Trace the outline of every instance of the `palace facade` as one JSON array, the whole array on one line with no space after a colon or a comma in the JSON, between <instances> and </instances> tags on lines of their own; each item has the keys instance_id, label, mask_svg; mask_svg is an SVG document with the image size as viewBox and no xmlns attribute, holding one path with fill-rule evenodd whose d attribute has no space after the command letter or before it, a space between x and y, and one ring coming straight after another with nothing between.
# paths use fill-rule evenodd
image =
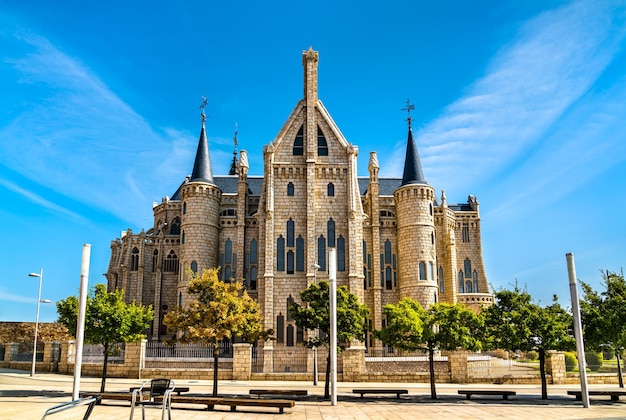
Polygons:
<instances>
[{"instance_id":1,"label":"palace facade","mask_svg":"<svg viewBox=\"0 0 626 420\"><path fill-rule=\"evenodd\" d=\"M149 336L153 341L169 338L174 334L162 325L163 316L177 305L184 305L191 299L187 294L189 273L219 266L221 279L243 279L249 294L258 301L265 318L265 328L274 328L276 340L262 344L265 371L276 370L285 349L300 348L305 333L297 331L287 309L290 300L298 301L300 292L313 282L328 279L328 249L336 248L338 286L344 285L370 308L369 325L378 330L384 325L383 306L409 295L425 307L438 301L460 302L477 311L492 301L482 258L479 202L471 195L465 203L449 204L443 191L438 196L424 176L409 120L403 178L380 178L376 151L369 152L368 177L357 176L358 148L347 141L318 97L318 52L309 49L301 54L304 71L304 97L299 101L273 141L263 148L263 176L250 176L246 150L235 155L228 175L215 176L212 172L204 115L193 169L174 193L153 206L154 225L138 233L129 230L111 242L111 258L106 276L109 290L124 288L126 299L154 305L155 317ZM366 348L376 344L372 337L367 337Z\"/></svg>"}]
</instances>

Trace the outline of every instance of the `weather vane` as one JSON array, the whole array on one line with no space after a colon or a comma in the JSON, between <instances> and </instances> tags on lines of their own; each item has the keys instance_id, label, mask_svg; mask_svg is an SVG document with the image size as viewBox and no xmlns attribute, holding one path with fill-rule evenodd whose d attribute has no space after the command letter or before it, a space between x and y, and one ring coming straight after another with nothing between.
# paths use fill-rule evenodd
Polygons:
<instances>
[{"instance_id":1,"label":"weather vane","mask_svg":"<svg viewBox=\"0 0 626 420\"><path fill-rule=\"evenodd\" d=\"M412 104L411 104L409 99L407 99L406 103L406 107L401 109L402 110L407 111L408 115L408 117L406 121L408 121L409 127L410 128L411 128L412 118L410 114L411 110L414 110L415 108L416 107Z\"/></svg>"},{"instance_id":2,"label":"weather vane","mask_svg":"<svg viewBox=\"0 0 626 420\"><path fill-rule=\"evenodd\" d=\"M202 110L201 112L202 122L204 123L206 120L206 115L204 111L205 106L209 103L208 102L205 96L202 96L202 102L200 106L198 107Z\"/></svg>"}]
</instances>

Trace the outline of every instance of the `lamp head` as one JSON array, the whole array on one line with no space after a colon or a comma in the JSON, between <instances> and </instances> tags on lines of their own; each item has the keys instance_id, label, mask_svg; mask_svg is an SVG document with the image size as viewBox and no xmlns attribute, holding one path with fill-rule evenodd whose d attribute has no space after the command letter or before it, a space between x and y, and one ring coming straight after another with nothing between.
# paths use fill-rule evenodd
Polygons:
<instances>
[{"instance_id":1,"label":"lamp head","mask_svg":"<svg viewBox=\"0 0 626 420\"><path fill-rule=\"evenodd\" d=\"M33 277L40 277L42 276L38 273L29 273L28 276Z\"/></svg>"}]
</instances>

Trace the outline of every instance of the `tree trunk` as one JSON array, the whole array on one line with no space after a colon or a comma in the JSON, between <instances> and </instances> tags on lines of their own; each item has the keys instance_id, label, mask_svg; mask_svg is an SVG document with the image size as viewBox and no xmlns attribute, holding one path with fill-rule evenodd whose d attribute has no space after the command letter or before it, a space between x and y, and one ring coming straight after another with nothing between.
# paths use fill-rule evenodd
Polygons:
<instances>
[{"instance_id":1,"label":"tree trunk","mask_svg":"<svg viewBox=\"0 0 626 420\"><path fill-rule=\"evenodd\" d=\"M100 392L105 392L105 384L107 375L107 371L108 359L110 348L109 343L104 343L104 360L103 365L102 376Z\"/></svg>"},{"instance_id":2,"label":"tree trunk","mask_svg":"<svg viewBox=\"0 0 626 420\"><path fill-rule=\"evenodd\" d=\"M617 362L618 376L619 386L620 388L624 388L623 374L622 367L621 362L620 364L621 359L620 352L616 350L615 355L616 353Z\"/></svg>"},{"instance_id":3,"label":"tree trunk","mask_svg":"<svg viewBox=\"0 0 626 420\"><path fill-rule=\"evenodd\" d=\"M329 347L327 359L326 373L325 378L325 387L324 398L329 398L330 396L330 392L329 388L330 384L330 367L331 363L330 358L330 347Z\"/></svg>"},{"instance_id":4,"label":"tree trunk","mask_svg":"<svg viewBox=\"0 0 626 420\"><path fill-rule=\"evenodd\" d=\"M218 395L218 368L219 362L218 364L219 356L219 344L214 344L213 349L213 397L217 397Z\"/></svg>"},{"instance_id":5,"label":"tree trunk","mask_svg":"<svg viewBox=\"0 0 626 420\"><path fill-rule=\"evenodd\" d=\"M428 349L429 365L430 377L431 399L437 399L436 389L435 382L434 358L434 348L430 347Z\"/></svg>"},{"instance_id":6,"label":"tree trunk","mask_svg":"<svg viewBox=\"0 0 626 420\"><path fill-rule=\"evenodd\" d=\"M545 349L541 348L539 350L540 371L542 391L542 399L548 399L547 390L547 383L545 367Z\"/></svg>"}]
</instances>

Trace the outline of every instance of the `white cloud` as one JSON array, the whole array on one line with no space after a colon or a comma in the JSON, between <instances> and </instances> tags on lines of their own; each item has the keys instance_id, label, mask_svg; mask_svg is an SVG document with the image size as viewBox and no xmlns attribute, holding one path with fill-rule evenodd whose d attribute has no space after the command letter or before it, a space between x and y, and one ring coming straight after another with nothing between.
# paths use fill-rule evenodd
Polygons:
<instances>
[{"instance_id":1,"label":"white cloud","mask_svg":"<svg viewBox=\"0 0 626 420\"><path fill-rule=\"evenodd\" d=\"M447 107L439 117L415 133L426 177L431 185L454 190L459 196L496 175L533 147L548 133L556 129L560 118L585 95L620 51L625 35L623 16L624 11L608 4L586 1L581 1L541 14L522 25L516 38L503 48L491 62L484 76L469 87L466 95ZM384 176L402 174L404 159L404 147L396 147L395 152L382 167L386 168Z\"/></svg>"},{"instance_id":2,"label":"white cloud","mask_svg":"<svg viewBox=\"0 0 626 420\"><path fill-rule=\"evenodd\" d=\"M77 221L84 222L85 220L83 217L63 207L51 202L32 192L24 189L13 183L7 180L0 178L0 185L22 196L35 204L59 214L69 219Z\"/></svg>"},{"instance_id":3,"label":"white cloud","mask_svg":"<svg viewBox=\"0 0 626 420\"><path fill-rule=\"evenodd\" d=\"M67 55L42 37L31 35L22 35L6 40L17 45L22 52L19 57L4 60L10 67L9 77L14 77L17 71L16 89L31 101L0 130L0 149L5 165L38 183L78 200L140 223L150 216L145 210L145 204L164 194L161 182L168 176L175 178L171 188L176 188L176 177L183 181L190 153L182 150L195 140L186 133L173 130L156 131L85 66L77 60ZM52 206L41 201L41 205Z\"/></svg>"}]
</instances>

